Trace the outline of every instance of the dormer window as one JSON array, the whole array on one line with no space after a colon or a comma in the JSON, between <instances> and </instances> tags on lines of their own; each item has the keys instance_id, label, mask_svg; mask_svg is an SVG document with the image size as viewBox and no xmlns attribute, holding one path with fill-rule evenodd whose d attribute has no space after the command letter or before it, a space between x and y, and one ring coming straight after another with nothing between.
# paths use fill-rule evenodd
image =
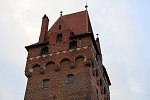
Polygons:
<instances>
[{"instance_id":1,"label":"dormer window","mask_svg":"<svg viewBox=\"0 0 150 100\"><path fill-rule=\"evenodd\" d=\"M59 42L63 41L62 40L62 34L58 34L57 37L56 41Z\"/></svg>"},{"instance_id":2,"label":"dormer window","mask_svg":"<svg viewBox=\"0 0 150 100\"><path fill-rule=\"evenodd\" d=\"M48 53L48 47L43 47L41 50L41 55L49 54Z\"/></svg>"},{"instance_id":3,"label":"dormer window","mask_svg":"<svg viewBox=\"0 0 150 100\"><path fill-rule=\"evenodd\" d=\"M59 25L59 30L61 30L61 25Z\"/></svg>"},{"instance_id":4,"label":"dormer window","mask_svg":"<svg viewBox=\"0 0 150 100\"><path fill-rule=\"evenodd\" d=\"M69 49L73 49L77 48L77 41L73 41L69 43Z\"/></svg>"}]
</instances>

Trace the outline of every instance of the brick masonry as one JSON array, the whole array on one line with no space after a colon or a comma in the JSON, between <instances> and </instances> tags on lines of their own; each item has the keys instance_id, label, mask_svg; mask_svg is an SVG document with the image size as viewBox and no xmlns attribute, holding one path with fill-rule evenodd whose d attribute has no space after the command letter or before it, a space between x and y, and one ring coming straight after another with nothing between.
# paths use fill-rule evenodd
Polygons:
<instances>
[{"instance_id":1,"label":"brick masonry","mask_svg":"<svg viewBox=\"0 0 150 100\"><path fill-rule=\"evenodd\" d=\"M24 100L110 100L109 85L108 77L103 68L101 57L101 55L97 54L91 35L81 36L70 38L71 37L70 33L72 32L72 29L66 25L66 23L60 18L57 20L50 30L46 30L48 26L48 17L43 17L41 32L39 40L39 42L35 44L25 47L28 51L27 62L26 61L25 74L28 79L26 89ZM66 77L69 73L74 75L74 81L70 83L66 83ZM48 88L42 88L43 80L48 78L50 82ZM73 49L69 49L69 43L72 41L77 41L77 47ZM43 55L41 55L41 51L43 47L48 47L48 53ZM57 42L56 39L58 34L62 34L62 41ZM58 25L62 25L62 29L59 29ZM101 78L102 80L102 85L99 84ZM45 36L47 41L44 40ZM104 86L105 88L105 94L104 91ZM94 43L96 42L95 40Z\"/></svg>"}]
</instances>

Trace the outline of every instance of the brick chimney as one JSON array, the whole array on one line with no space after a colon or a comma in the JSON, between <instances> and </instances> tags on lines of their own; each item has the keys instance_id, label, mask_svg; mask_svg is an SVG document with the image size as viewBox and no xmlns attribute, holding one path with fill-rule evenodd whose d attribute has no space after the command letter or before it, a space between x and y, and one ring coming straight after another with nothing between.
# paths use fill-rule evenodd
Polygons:
<instances>
[{"instance_id":1,"label":"brick chimney","mask_svg":"<svg viewBox=\"0 0 150 100\"><path fill-rule=\"evenodd\" d=\"M40 33L39 42L46 42L48 39L48 28L49 20L47 16L45 15L47 14L45 14L42 19L41 32Z\"/></svg>"}]
</instances>

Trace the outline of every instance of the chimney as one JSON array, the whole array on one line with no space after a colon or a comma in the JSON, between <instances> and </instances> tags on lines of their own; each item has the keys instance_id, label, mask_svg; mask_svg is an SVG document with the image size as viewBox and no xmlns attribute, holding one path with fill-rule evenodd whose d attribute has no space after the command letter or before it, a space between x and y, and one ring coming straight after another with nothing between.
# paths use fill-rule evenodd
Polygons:
<instances>
[{"instance_id":1,"label":"chimney","mask_svg":"<svg viewBox=\"0 0 150 100\"><path fill-rule=\"evenodd\" d=\"M41 32L40 33L39 42L44 42L48 41L48 28L49 20L47 16L45 15L47 14L45 14L42 19Z\"/></svg>"}]
</instances>

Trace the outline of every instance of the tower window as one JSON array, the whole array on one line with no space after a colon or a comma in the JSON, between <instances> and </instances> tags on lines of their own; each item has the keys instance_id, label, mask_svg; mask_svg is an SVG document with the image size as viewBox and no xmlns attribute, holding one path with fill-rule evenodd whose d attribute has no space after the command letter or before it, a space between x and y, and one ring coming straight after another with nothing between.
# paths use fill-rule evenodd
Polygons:
<instances>
[{"instance_id":1,"label":"tower window","mask_svg":"<svg viewBox=\"0 0 150 100\"><path fill-rule=\"evenodd\" d=\"M104 86L104 94L106 94L106 88Z\"/></svg>"},{"instance_id":2,"label":"tower window","mask_svg":"<svg viewBox=\"0 0 150 100\"><path fill-rule=\"evenodd\" d=\"M96 76L98 79L99 74L98 76L98 69L96 69Z\"/></svg>"},{"instance_id":3,"label":"tower window","mask_svg":"<svg viewBox=\"0 0 150 100\"><path fill-rule=\"evenodd\" d=\"M44 81L43 79L43 88L48 88L49 84L49 79L45 79Z\"/></svg>"},{"instance_id":4,"label":"tower window","mask_svg":"<svg viewBox=\"0 0 150 100\"><path fill-rule=\"evenodd\" d=\"M66 79L67 83L73 82L74 80L74 75L72 74L68 74L70 75L67 75Z\"/></svg>"},{"instance_id":5,"label":"tower window","mask_svg":"<svg viewBox=\"0 0 150 100\"><path fill-rule=\"evenodd\" d=\"M48 47L43 47L41 50L41 55L49 54L48 53Z\"/></svg>"},{"instance_id":6,"label":"tower window","mask_svg":"<svg viewBox=\"0 0 150 100\"><path fill-rule=\"evenodd\" d=\"M59 25L59 30L61 30L61 25Z\"/></svg>"},{"instance_id":7,"label":"tower window","mask_svg":"<svg viewBox=\"0 0 150 100\"><path fill-rule=\"evenodd\" d=\"M104 85L102 83L102 79L100 77L100 86Z\"/></svg>"},{"instance_id":8,"label":"tower window","mask_svg":"<svg viewBox=\"0 0 150 100\"><path fill-rule=\"evenodd\" d=\"M77 41L73 41L69 43L69 48L72 49L77 48Z\"/></svg>"},{"instance_id":9,"label":"tower window","mask_svg":"<svg viewBox=\"0 0 150 100\"><path fill-rule=\"evenodd\" d=\"M56 41L59 42L63 41L62 40L62 34L58 34L57 37Z\"/></svg>"},{"instance_id":10,"label":"tower window","mask_svg":"<svg viewBox=\"0 0 150 100\"><path fill-rule=\"evenodd\" d=\"M70 32L70 36L74 36L74 32Z\"/></svg>"}]
</instances>

